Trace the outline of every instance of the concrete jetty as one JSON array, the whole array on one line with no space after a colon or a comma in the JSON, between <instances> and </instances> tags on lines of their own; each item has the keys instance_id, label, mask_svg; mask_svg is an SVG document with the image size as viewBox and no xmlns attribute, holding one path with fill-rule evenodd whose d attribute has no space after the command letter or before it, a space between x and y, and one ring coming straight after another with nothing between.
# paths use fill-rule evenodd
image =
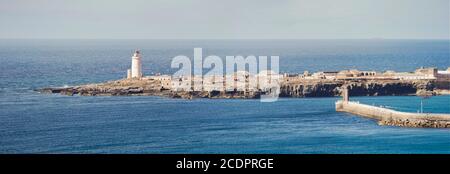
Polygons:
<instances>
[{"instance_id":1,"label":"concrete jetty","mask_svg":"<svg viewBox=\"0 0 450 174\"><path fill-rule=\"evenodd\" d=\"M348 90L344 89L343 94L343 100L340 100L335 103L336 107L336 111L341 112L345 112L377 120L379 125L386 125L408 127L417 127L440 128L450 128L450 114L432 113L415 113L403 112L397 111L390 109L363 104L357 102L349 101L348 94Z\"/></svg>"}]
</instances>

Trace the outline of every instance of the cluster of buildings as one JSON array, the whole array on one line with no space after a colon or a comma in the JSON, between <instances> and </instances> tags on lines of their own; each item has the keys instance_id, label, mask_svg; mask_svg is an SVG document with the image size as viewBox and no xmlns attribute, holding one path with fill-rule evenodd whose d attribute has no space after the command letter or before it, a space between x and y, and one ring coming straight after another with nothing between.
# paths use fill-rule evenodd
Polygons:
<instances>
[{"instance_id":1,"label":"cluster of buildings","mask_svg":"<svg viewBox=\"0 0 450 174\"><path fill-rule=\"evenodd\" d=\"M439 70L436 68L426 68L422 67L413 72L400 72L388 71L384 72L352 70L332 71L319 72L311 73L306 71L302 74L288 74L286 73L282 75L271 71L263 71L257 74L251 74L246 71L238 71L233 74L221 75L199 76L184 76L174 77L167 75L143 76L141 55L138 50L134 52L132 58L131 69L128 69L127 74L127 79L139 79L156 80L161 83L162 89L173 90L204 91L265 91L283 82L289 82L313 80L433 80L446 87L450 88L450 67L446 70Z\"/></svg>"},{"instance_id":2,"label":"cluster of buildings","mask_svg":"<svg viewBox=\"0 0 450 174\"><path fill-rule=\"evenodd\" d=\"M220 75L198 76L184 76L174 77L166 75L148 76L144 78L160 81L163 89L169 89L177 91L187 90L192 91L245 91L250 92L261 91L265 91L269 89L274 86L279 84L278 80L283 77L270 71L264 71L255 75L249 73L245 71L238 71L234 73L227 75Z\"/></svg>"},{"instance_id":3,"label":"cluster of buildings","mask_svg":"<svg viewBox=\"0 0 450 174\"><path fill-rule=\"evenodd\" d=\"M132 57L131 69L127 69L127 79L158 80L161 84L162 89L173 90L203 91L253 91L266 90L275 85L279 85L278 79L282 78L282 76L271 71L263 71L255 75L249 73L245 71L238 71L232 74L226 75L221 75L199 76L194 75L190 76L184 76L174 77L166 75L143 76L142 69L142 63L140 51L136 50Z\"/></svg>"},{"instance_id":4,"label":"cluster of buildings","mask_svg":"<svg viewBox=\"0 0 450 174\"><path fill-rule=\"evenodd\" d=\"M307 70L302 74L284 74L283 77L284 81L312 80L319 80L323 79L330 80L427 80L446 81L450 81L450 67L446 70L439 70L436 68L424 68L422 67L413 72L402 72L388 71L384 72L368 71L362 71L354 69L352 70L332 71L324 72L318 72L310 74Z\"/></svg>"}]
</instances>

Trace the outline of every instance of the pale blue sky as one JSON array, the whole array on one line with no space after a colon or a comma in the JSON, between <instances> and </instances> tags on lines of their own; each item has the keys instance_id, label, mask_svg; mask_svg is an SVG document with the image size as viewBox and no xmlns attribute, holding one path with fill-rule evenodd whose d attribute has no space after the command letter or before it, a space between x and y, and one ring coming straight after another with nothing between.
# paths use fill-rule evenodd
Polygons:
<instances>
[{"instance_id":1,"label":"pale blue sky","mask_svg":"<svg viewBox=\"0 0 450 174\"><path fill-rule=\"evenodd\" d=\"M150 0L128 0L124 1L106 0L0 0L0 38L97 38L120 39L132 38L155 39L303 39L317 38L322 39L339 39L376 38L449 39L450 23L449 0L247 0Z\"/></svg>"}]
</instances>

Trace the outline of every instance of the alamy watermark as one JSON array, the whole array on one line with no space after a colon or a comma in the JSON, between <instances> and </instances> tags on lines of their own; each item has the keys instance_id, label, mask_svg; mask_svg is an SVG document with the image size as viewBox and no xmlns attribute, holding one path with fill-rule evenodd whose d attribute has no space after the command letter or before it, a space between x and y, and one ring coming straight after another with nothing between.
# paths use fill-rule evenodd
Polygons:
<instances>
[{"instance_id":1,"label":"alamy watermark","mask_svg":"<svg viewBox=\"0 0 450 174\"><path fill-rule=\"evenodd\" d=\"M211 55L204 57L202 48L194 48L194 56L191 60L188 56L180 55L173 58L170 66L179 70L172 75L172 89L175 91L201 91L231 93L236 93L240 95L256 95L260 96L260 101L265 102L272 102L277 100L280 92L280 83L281 77L279 74L279 56L257 56L250 55L246 57L240 56L225 56L225 66L222 58L215 55Z\"/></svg>"}]
</instances>

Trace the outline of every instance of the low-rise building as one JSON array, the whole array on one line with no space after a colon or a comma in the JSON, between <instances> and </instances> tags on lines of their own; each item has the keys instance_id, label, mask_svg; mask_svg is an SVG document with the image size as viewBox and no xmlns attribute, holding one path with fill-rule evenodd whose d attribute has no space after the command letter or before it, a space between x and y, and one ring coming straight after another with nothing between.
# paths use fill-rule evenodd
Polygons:
<instances>
[{"instance_id":1,"label":"low-rise building","mask_svg":"<svg viewBox=\"0 0 450 174\"><path fill-rule=\"evenodd\" d=\"M224 86L225 80L223 75L212 75L210 76L204 76L203 79L203 90L206 91L224 91Z\"/></svg>"},{"instance_id":2,"label":"low-rise building","mask_svg":"<svg viewBox=\"0 0 450 174\"><path fill-rule=\"evenodd\" d=\"M172 80L171 76L167 75L157 75L153 76L147 76L142 79L150 79L160 81L160 83L163 89L172 89Z\"/></svg>"},{"instance_id":3,"label":"low-rise building","mask_svg":"<svg viewBox=\"0 0 450 174\"><path fill-rule=\"evenodd\" d=\"M450 81L450 67L446 70L438 70L436 74L437 81Z\"/></svg>"},{"instance_id":4,"label":"low-rise building","mask_svg":"<svg viewBox=\"0 0 450 174\"><path fill-rule=\"evenodd\" d=\"M450 90L450 66L447 70L439 71L437 71L436 78L436 84L437 88Z\"/></svg>"},{"instance_id":5,"label":"low-rise building","mask_svg":"<svg viewBox=\"0 0 450 174\"><path fill-rule=\"evenodd\" d=\"M313 73L312 77L314 78L312 79L327 79L332 80L336 79L338 72L336 71L326 71L324 72L319 72Z\"/></svg>"},{"instance_id":6,"label":"low-rise building","mask_svg":"<svg viewBox=\"0 0 450 174\"><path fill-rule=\"evenodd\" d=\"M343 80L360 79L369 79L373 78L377 76L377 73L374 71L361 71L353 69L354 70L345 70L341 71L336 74L336 79Z\"/></svg>"},{"instance_id":7,"label":"low-rise building","mask_svg":"<svg viewBox=\"0 0 450 174\"><path fill-rule=\"evenodd\" d=\"M172 90L175 91L192 91L192 77L190 76L180 76L176 77L172 77L171 84Z\"/></svg>"}]
</instances>

